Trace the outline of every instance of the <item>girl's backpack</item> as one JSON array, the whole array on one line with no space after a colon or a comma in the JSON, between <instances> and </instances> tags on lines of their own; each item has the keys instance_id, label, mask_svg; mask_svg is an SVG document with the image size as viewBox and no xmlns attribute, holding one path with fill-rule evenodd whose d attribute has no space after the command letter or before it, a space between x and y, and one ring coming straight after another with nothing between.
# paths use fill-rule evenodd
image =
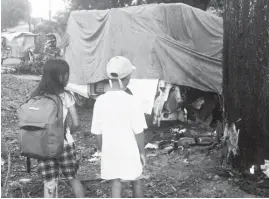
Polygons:
<instances>
[{"instance_id":1,"label":"girl's backpack","mask_svg":"<svg viewBox=\"0 0 269 199\"><path fill-rule=\"evenodd\" d=\"M63 151L64 141L64 135L63 112L63 106L60 97L53 95L46 95L42 96L37 96L30 99L25 103L21 105L17 111L19 120L19 136L20 154L28 158L26 159L33 158L43 160L54 159L61 155Z\"/></svg>"}]
</instances>

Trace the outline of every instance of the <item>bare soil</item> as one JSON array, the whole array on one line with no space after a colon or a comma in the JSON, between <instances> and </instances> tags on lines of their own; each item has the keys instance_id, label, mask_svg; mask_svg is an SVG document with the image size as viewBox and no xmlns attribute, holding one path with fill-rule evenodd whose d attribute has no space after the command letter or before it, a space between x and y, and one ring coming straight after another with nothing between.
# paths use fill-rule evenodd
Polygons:
<instances>
[{"instance_id":1,"label":"bare soil","mask_svg":"<svg viewBox=\"0 0 269 199\"><path fill-rule=\"evenodd\" d=\"M168 156L167 151L158 149L154 150L147 150L148 162L144 174L146 176L145 183L145 197L152 198L164 198L169 197L173 198L182 197L236 197L240 198L257 196L246 193L239 188L239 179L223 175L216 169L220 167L219 158L219 149L210 150L204 146L195 146L187 149L182 152L178 151L172 153ZM2 88L1 92L2 96L1 102L2 130L1 129L2 158L6 161L1 170L2 176L1 186L2 192L6 190L4 186L6 181L8 189L3 197L30 198L42 197L43 193L43 184L36 172L37 164L35 160L31 160L32 166L30 174L26 172L26 159L20 156L18 149L18 132L16 110L20 104L24 102L32 91L37 85L36 81L25 80L6 74L1 77ZM84 185L86 193L86 197L110 197L110 191L109 184L101 181L99 177L100 167L100 160L91 162L92 156L96 151L96 144L93 136L89 133L91 124L92 110L86 109L78 108L79 117L83 127L81 132L75 134L76 145L80 162L80 168L78 174ZM59 187L59 197L64 198L74 197L68 181L60 178ZM129 183L124 183L123 197L132 197ZM7 180L8 166L8 158L10 152L10 170L8 179ZM200 128L196 128L197 134ZM160 130L153 134L160 133ZM29 178L29 181L22 181ZM155 142L154 138L151 142Z\"/></svg>"}]
</instances>

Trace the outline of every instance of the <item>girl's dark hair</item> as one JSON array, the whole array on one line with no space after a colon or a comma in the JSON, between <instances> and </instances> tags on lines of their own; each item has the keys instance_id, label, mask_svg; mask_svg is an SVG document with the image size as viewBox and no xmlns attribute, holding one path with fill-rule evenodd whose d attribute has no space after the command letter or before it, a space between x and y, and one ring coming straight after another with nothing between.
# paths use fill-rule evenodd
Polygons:
<instances>
[{"instance_id":1,"label":"girl's dark hair","mask_svg":"<svg viewBox=\"0 0 269 199\"><path fill-rule=\"evenodd\" d=\"M40 82L38 86L31 96L32 97L38 96L46 94L53 94L58 95L64 92L65 83L59 80L61 75L63 79L67 72L69 76L69 66L67 62L63 60L57 59L52 59L47 61L43 67L43 74Z\"/></svg>"}]
</instances>

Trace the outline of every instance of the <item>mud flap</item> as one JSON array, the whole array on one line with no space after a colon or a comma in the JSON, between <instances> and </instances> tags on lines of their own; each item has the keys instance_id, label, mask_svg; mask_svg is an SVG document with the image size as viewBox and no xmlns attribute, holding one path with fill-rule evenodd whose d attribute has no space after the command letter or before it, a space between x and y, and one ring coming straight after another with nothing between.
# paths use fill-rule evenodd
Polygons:
<instances>
[{"instance_id":1,"label":"mud flap","mask_svg":"<svg viewBox=\"0 0 269 199\"><path fill-rule=\"evenodd\" d=\"M31 164L30 159L31 158L27 157L27 164L26 162L27 166L27 173L30 173L31 171Z\"/></svg>"},{"instance_id":2,"label":"mud flap","mask_svg":"<svg viewBox=\"0 0 269 199\"><path fill-rule=\"evenodd\" d=\"M170 84L164 81L161 80L159 81L158 90L160 94L157 98L154 103L153 112L153 124L157 124L158 127L160 127L161 114L162 114L163 109L164 105L168 98L171 87L172 89L172 84Z\"/></svg>"}]
</instances>

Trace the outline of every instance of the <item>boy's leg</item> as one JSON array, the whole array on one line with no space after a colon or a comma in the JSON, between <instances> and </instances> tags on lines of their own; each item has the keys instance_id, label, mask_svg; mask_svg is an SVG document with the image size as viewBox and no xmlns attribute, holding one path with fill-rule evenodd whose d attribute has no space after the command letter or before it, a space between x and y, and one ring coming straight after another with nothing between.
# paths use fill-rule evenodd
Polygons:
<instances>
[{"instance_id":1,"label":"boy's leg","mask_svg":"<svg viewBox=\"0 0 269 199\"><path fill-rule=\"evenodd\" d=\"M143 180L141 179L139 180L137 180L132 182L133 198L144 198L144 191Z\"/></svg>"},{"instance_id":2,"label":"boy's leg","mask_svg":"<svg viewBox=\"0 0 269 199\"><path fill-rule=\"evenodd\" d=\"M46 181L44 183L44 198L57 198L58 196L58 179L52 179L54 180Z\"/></svg>"},{"instance_id":3,"label":"boy's leg","mask_svg":"<svg viewBox=\"0 0 269 199\"><path fill-rule=\"evenodd\" d=\"M122 184L120 180L121 179L115 179L111 181L112 189L112 198L121 198Z\"/></svg>"},{"instance_id":4,"label":"boy's leg","mask_svg":"<svg viewBox=\"0 0 269 199\"><path fill-rule=\"evenodd\" d=\"M73 189L74 195L75 193L76 198L84 198L85 196L84 192L84 188L83 185L82 185L80 180L76 177L77 178L71 179L69 180L71 185Z\"/></svg>"}]
</instances>

